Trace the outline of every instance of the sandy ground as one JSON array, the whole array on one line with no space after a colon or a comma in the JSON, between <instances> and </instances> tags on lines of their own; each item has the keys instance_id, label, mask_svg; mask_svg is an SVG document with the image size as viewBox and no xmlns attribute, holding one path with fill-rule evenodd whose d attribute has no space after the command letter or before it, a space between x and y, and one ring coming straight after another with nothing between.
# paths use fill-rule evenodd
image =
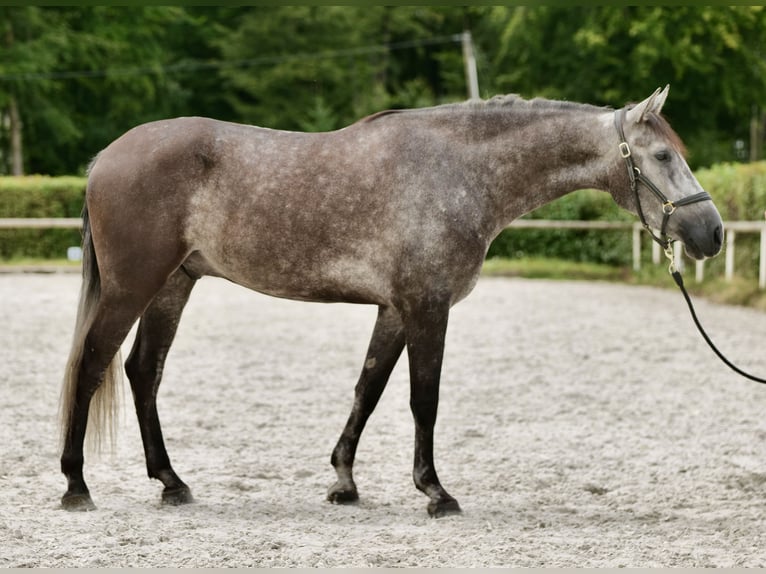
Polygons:
<instances>
[{"instance_id":1,"label":"sandy ground","mask_svg":"<svg viewBox=\"0 0 766 574\"><path fill-rule=\"evenodd\" d=\"M325 503L325 491L335 478L328 458L345 420L375 314L373 307L298 303L265 297L219 280L203 279L194 291L169 360L159 402L169 452L177 471L191 487L198 502L179 508L159 505L160 484L146 478L142 449L127 387L116 452L86 459L86 476L98 510L72 514L58 508L66 483L59 471L56 418L59 383L70 340L79 283L78 275L0 275L0 389L0 566L11 567L484 566L760 566L766 565L766 389L730 373L709 351L693 328L679 293L619 285L482 278L473 294L453 310L448 336L437 435L437 465L445 487L462 503L463 515L435 520L426 516L426 499L411 484L412 429L405 362L401 360L360 444L355 476L363 499L353 507ZM699 313L720 345L747 369L766 374L766 315L745 309L716 306L699 301Z\"/></svg>"}]
</instances>

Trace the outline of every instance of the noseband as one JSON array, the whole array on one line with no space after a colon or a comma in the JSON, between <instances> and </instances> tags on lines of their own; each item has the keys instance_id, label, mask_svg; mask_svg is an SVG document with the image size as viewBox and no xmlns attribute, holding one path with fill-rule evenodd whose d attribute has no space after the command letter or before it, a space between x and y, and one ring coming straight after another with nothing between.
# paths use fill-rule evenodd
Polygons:
<instances>
[{"instance_id":1,"label":"noseband","mask_svg":"<svg viewBox=\"0 0 766 574\"><path fill-rule=\"evenodd\" d=\"M621 157L625 160L632 190L636 203L638 215L643 226L657 243L667 252L672 242L666 233L669 219L678 207L712 199L710 195L704 191L682 198L674 202L668 199L656 185L648 178L642 174L638 167L634 164L631 151L624 135L623 126L623 118L626 110L622 108L615 111L614 122L620 139L619 150ZM648 188L662 203L663 218L659 234L655 234L648 224L644 215L638 191L639 182Z\"/></svg>"}]
</instances>

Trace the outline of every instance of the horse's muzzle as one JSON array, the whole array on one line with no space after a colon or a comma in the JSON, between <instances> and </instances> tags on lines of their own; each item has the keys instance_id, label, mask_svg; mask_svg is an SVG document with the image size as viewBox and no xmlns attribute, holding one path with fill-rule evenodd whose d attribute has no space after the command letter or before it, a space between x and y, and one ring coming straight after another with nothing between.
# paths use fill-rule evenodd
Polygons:
<instances>
[{"instance_id":1,"label":"horse's muzzle","mask_svg":"<svg viewBox=\"0 0 766 574\"><path fill-rule=\"evenodd\" d=\"M720 222L713 226L712 230L695 228L691 233L685 234L682 240L687 254L694 259L700 260L717 255L721 250L723 243L723 226Z\"/></svg>"}]
</instances>

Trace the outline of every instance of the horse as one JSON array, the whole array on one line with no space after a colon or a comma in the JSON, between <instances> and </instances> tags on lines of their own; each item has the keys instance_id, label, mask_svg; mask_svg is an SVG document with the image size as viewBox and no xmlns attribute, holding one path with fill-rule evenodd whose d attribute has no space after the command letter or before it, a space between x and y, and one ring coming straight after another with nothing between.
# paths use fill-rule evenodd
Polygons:
<instances>
[{"instance_id":1,"label":"horse","mask_svg":"<svg viewBox=\"0 0 766 574\"><path fill-rule=\"evenodd\" d=\"M165 360L195 282L204 275L223 278L257 292L293 300L377 305L377 317L355 390L351 412L329 460L338 478L325 495L331 503L350 504L360 498L352 471L359 439L405 346L408 354L411 410L414 422L413 484L428 497L427 513L435 517L461 512L459 503L442 485L436 471L433 450L444 342L450 308L468 295L477 282L490 242L516 218L572 191L589 187L609 193L619 206L637 215L651 228L661 228L665 242L680 240L689 256L699 260L719 253L723 235L721 216L688 167L682 141L660 113L669 91L667 86L638 103L615 109L590 104L506 95L415 109L381 111L335 131L317 133L288 132L194 116L162 120L135 126L98 153L89 167L83 215L82 283L73 337L61 394L61 470L68 482L60 505L69 510L95 509L83 472L85 435L108 429L116 401L114 387L124 372L119 348L137 321L136 337L124 367L131 386L149 476L163 483L162 503L179 504L194 502L190 489L174 471L165 447L156 402Z\"/></svg>"}]
</instances>

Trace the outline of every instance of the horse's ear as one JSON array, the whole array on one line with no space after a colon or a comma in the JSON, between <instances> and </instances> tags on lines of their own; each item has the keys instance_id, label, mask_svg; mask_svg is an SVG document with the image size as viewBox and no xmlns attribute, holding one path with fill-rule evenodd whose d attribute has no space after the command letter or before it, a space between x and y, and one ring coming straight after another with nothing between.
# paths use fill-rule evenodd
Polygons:
<instances>
[{"instance_id":1,"label":"horse's ear","mask_svg":"<svg viewBox=\"0 0 766 574\"><path fill-rule=\"evenodd\" d=\"M663 89L657 88L653 94L628 111L626 118L629 122L639 123L643 121L648 113L659 114L666 100L669 90L669 84Z\"/></svg>"}]
</instances>

